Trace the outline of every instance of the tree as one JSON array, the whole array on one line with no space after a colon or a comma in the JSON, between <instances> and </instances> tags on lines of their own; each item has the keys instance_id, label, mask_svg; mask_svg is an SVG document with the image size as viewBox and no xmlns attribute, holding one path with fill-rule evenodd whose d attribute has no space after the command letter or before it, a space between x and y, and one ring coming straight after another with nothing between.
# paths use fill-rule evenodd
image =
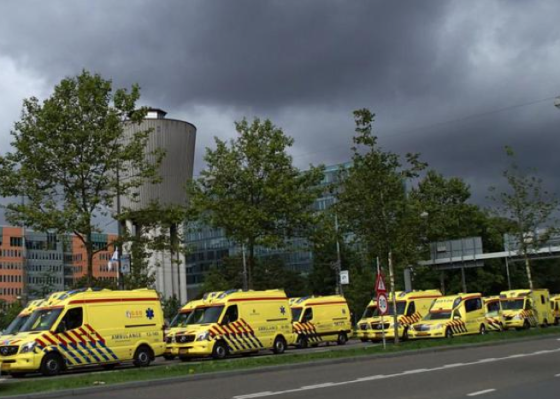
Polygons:
<instances>
[{"instance_id":1,"label":"tree","mask_svg":"<svg viewBox=\"0 0 560 399\"><path fill-rule=\"evenodd\" d=\"M408 166L404 168L398 155L381 149L372 130L374 114L365 108L354 112L356 125L353 150L352 165L345 171L346 175L342 182L342 186L338 196L337 211L346 229L354 233L367 252L369 263L373 264L373 260L378 256L382 261L387 259L391 292L395 292L395 281L394 262L403 267L415 262L418 256L419 233L418 224L419 213L408 200L406 192L406 183L408 179L417 177L419 172L425 168L425 164L420 162L418 154L407 154L406 158ZM398 343L396 311L396 301L393 299L394 314L395 342Z\"/></svg>"},{"instance_id":2,"label":"tree","mask_svg":"<svg viewBox=\"0 0 560 399\"><path fill-rule=\"evenodd\" d=\"M250 124L245 119L236 123L237 138L227 143L216 138L216 149L206 149L205 161L208 167L201 172L201 177L190 186L189 193L192 207L201 215L204 221L216 228L224 228L227 237L235 241L247 249L247 257L246 288L253 288L253 273L255 265L255 250L256 246L273 247L284 245L287 238L304 235L306 230L313 225L314 217L312 205L322 189L318 186L323 177L323 167L312 167L306 171L301 171L292 165L292 158L285 152L293 143L293 139L287 136L269 120L261 121L256 119Z\"/></svg>"},{"instance_id":3,"label":"tree","mask_svg":"<svg viewBox=\"0 0 560 399\"><path fill-rule=\"evenodd\" d=\"M534 171L523 170L517 163L515 159L515 154L512 148L507 146L506 153L509 159L509 167L502 173L509 186L509 190L500 192L494 187L491 188L492 198L497 205L495 213L511 220L515 223L511 232L514 236L524 260L528 284L531 291L534 286L534 280L532 274L530 256L533 253L549 240L550 236L555 232L554 223L554 213L558 208L558 200L555 196L544 189L542 179L536 176Z\"/></svg>"},{"instance_id":4,"label":"tree","mask_svg":"<svg viewBox=\"0 0 560 399\"><path fill-rule=\"evenodd\" d=\"M178 312L181 307L181 304L178 298L174 295L170 297L162 300L162 305L164 313L164 318L169 321L173 320L173 319Z\"/></svg>"},{"instance_id":5,"label":"tree","mask_svg":"<svg viewBox=\"0 0 560 399\"><path fill-rule=\"evenodd\" d=\"M0 313L0 331L6 329L10 324L18 315L24 308L20 300L15 301L6 305L4 301L0 302L2 310Z\"/></svg>"},{"instance_id":6,"label":"tree","mask_svg":"<svg viewBox=\"0 0 560 399\"><path fill-rule=\"evenodd\" d=\"M289 297L303 296L306 292L306 278L298 272L286 269L284 263L280 257L276 255L270 255L257 258L254 279L254 289L258 290L283 289ZM241 289L243 284L242 275L242 260L240 256L225 257L219 266L217 265L213 266L205 276L202 286L201 294L208 292L223 291L233 289Z\"/></svg>"},{"instance_id":7,"label":"tree","mask_svg":"<svg viewBox=\"0 0 560 399\"><path fill-rule=\"evenodd\" d=\"M79 76L63 79L54 89L54 93L41 103L34 97L24 100L21 120L14 125L12 146L14 151L0 157L0 195L11 197L25 197L25 203L13 202L7 205L7 218L11 223L24 225L40 231L53 231L59 233L73 232L83 244L87 253L87 285L91 286L93 279L93 257L95 253L106 248L95 248L92 239L93 234L102 230L96 216L108 214L118 194L135 198L134 190L146 181L157 182L157 170L163 155L162 151L145 152L149 131L141 131L125 137L124 129L125 123L140 124L146 113L146 109L136 110L136 103L140 96L140 88L134 84L130 90L120 89L114 90L111 81L103 79L100 75L83 71ZM119 179L119 174L127 179Z\"/></svg>"}]
</instances>

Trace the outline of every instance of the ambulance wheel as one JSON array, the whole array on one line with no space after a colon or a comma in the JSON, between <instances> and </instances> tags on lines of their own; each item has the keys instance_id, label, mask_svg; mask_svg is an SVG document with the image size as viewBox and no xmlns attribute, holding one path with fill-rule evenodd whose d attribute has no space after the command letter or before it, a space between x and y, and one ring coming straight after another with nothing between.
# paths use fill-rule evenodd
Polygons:
<instances>
[{"instance_id":1,"label":"ambulance wheel","mask_svg":"<svg viewBox=\"0 0 560 399\"><path fill-rule=\"evenodd\" d=\"M453 331L449 328L447 328L445 333L445 337L448 338L453 338Z\"/></svg>"},{"instance_id":2,"label":"ambulance wheel","mask_svg":"<svg viewBox=\"0 0 560 399\"><path fill-rule=\"evenodd\" d=\"M273 345L273 350L274 354L282 354L285 352L286 348L286 342L284 338L280 336L276 338Z\"/></svg>"},{"instance_id":3,"label":"ambulance wheel","mask_svg":"<svg viewBox=\"0 0 560 399\"><path fill-rule=\"evenodd\" d=\"M138 348L137 349L134 355L134 360L133 362L136 367L146 367L150 365L152 357L151 351L149 347L144 345L143 345Z\"/></svg>"},{"instance_id":4,"label":"ambulance wheel","mask_svg":"<svg viewBox=\"0 0 560 399\"><path fill-rule=\"evenodd\" d=\"M212 357L217 360L221 360L227 357L228 353L228 349L224 341L219 341L215 343L212 353Z\"/></svg>"},{"instance_id":5,"label":"ambulance wheel","mask_svg":"<svg viewBox=\"0 0 560 399\"><path fill-rule=\"evenodd\" d=\"M41 363L40 370L41 374L45 376L55 376L59 374L63 369L63 360L59 353L48 353L43 359Z\"/></svg>"},{"instance_id":6,"label":"ambulance wheel","mask_svg":"<svg viewBox=\"0 0 560 399\"><path fill-rule=\"evenodd\" d=\"M480 327L479 333L481 334L479 335L485 335L486 333L486 327L482 324Z\"/></svg>"},{"instance_id":7,"label":"ambulance wheel","mask_svg":"<svg viewBox=\"0 0 560 399\"><path fill-rule=\"evenodd\" d=\"M175 356L171 355L163 355L163 358L168 361L174 360L175 358Z\"/></svg>"},{"instance_id":8,"label":"ambulance wheel","mask_svg":"<svg viewBox=\"0 0 560 399\"><path fill-rule=\"evenodd\" d=\"M298 338L297 343L297 347L301 349L305 349L308 348L309 345L308 340L305 336L301 335Z\"/></svg>"},{"instance_id":9,"label":"ambulance wheel","mask_svg":"<svg viewBox=\"0 0 560 399\"><path fill-rule=\"evenodd\" d=\"M545 318L541 327L543 328L547 328L549 325L547 318L546 320Z\"/></svg>"},{"instance_id":10,"label":"ambulance wheel","mask_svg":"<svg viewBox=\"0 0 560 399\"><path fill-rule=\"evenodd\" d=\"M347 334L343 332L342 332L338 334L337 344L340 345L344 345L347 343L348 339Z\"/></svg>"}]
</instances>

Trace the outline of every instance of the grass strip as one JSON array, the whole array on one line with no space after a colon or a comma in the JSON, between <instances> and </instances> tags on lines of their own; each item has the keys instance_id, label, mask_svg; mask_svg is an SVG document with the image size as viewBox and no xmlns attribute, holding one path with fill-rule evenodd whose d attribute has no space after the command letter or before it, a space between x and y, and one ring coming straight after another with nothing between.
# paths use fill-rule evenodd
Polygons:
<instances>
[{"instance_id":1,"label":"grass strip","mask_svg":"<svg viewBox=\"0 0 560 399\"><path fill-rule=\"evenodd\" d=\"M323 351L315 353L300 353L296 350L290 351L283 355L279 356L249 357L231 359L224 361L205 361L194 363L179 363L139 369L134 368L77 375L70 375L54 378L41 378L0 384L0 396L6 396L35 393L43 393L64 390L137 381L142 381L206 373L219 372L309 362L319 360L366 356L374 354L405 352L439 347L504 341L515 339L560 334L560 328L548 328L546 329L535 329L524 331L511 331L500 333L493 333L482 336L478 335L458 337L451 339L424 340L407 342L397 346L389 344L385 350L380 346L363 347L340 350Z\"/></svg>"}]
</instances>

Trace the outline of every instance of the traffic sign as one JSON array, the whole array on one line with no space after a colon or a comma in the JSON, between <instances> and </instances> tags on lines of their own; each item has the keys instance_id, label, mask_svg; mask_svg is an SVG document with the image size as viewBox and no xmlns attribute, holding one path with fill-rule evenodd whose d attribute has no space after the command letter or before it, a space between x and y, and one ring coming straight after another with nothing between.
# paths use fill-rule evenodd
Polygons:
<instances>
[{"instance_id":1,"label":"traffic sign","mask_svg":"<svg viewBox=\"0 0 560 399\"><path fill-rule=\"evenodd\" d=\"M382 292L377 294L377 302L379 313L382 316L387 314L388 312L388 301L386 293Z\"/></svg>"},{"instance_id":2,"label":"traffic sign","mask_svg":"<svg viewBox=\"0 0 560 399\"><path fill-rule=\"evenodd\" d=\"M386 293L387 290L384 282L383 275L380 273L378 273L375 286L375 290L378 294L381 293Z\"/></svg>"},{"instance_id":3,"label":"traffic sign","mask_svg":"<svg viewBox=\"0 0 560 399\"><path fill-rule=\"evenodd\" d=\"M347 270L341 270L340 273L340 283L344 285L348 285L349 283L349 271Z\"/></svg>"},{"instance_id":4,"label":"traffic sign","mask_svg":"<svg viewBox=\"0 0 560 399\"><path fill-rule=\"evenodd\" d=\"M126 254L122 254L124 255L121 258L121 273L124 274L130 274L130 266L131 264L130 255Z\"/></svg>"}]
</instances>

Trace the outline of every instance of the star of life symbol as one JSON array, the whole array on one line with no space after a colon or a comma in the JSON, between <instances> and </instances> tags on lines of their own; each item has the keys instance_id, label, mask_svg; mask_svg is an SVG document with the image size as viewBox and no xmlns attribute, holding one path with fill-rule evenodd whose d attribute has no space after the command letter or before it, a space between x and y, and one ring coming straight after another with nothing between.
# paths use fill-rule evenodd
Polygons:
<instances>
[{"instance_id":1,"label":"star of life symbol","mask_svg":"<svg viewBox=\"0 0 560 399\"><path fill-rule=\"evenodd\" d=\"M151 320L152 319L155 317L154 314L154 313L153 309L149 308L146 311L146 317Z\"/></svg>"},{"instance_id":2,"label":"star of life symbol","mask_svg":"<svg viewBox=\"0 0 560 399\"><path fill-rule=\"evenodd\" d=\"M284 306L281 306L280 308L280 312L283 316L284 315L286 314L286 310Z\"/></svg>"}]
</instances>

